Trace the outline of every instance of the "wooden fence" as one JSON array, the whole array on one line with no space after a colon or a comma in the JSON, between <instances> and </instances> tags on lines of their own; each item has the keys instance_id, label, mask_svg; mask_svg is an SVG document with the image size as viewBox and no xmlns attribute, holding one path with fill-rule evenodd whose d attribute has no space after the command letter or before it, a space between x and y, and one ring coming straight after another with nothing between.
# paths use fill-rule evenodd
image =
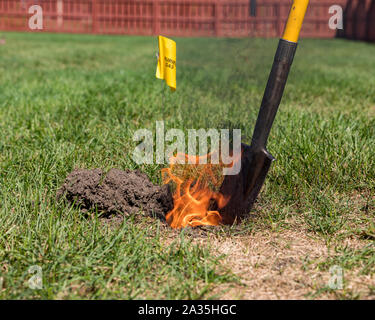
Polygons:
<instances>
[{"instance_id":1,"label":"wooden fence","mask_svg":"<svg viewBox=\"0 0 375 320\"><path fill-rule=\"evenodd\" d=\"M344 17L345 17L344 22L344 36L350 39L362 40L375 41L375 0L349 0L347 4Z\"/></svg>"},{"instance_id":2,"label":"wooden fence","mask_svg":"<svg viewBox=\"0 0 375 320\"><path fill-rule=\"evenodd\" d=\"M207 36L230 37L277 37L282 33L292 0L31 0L0 0L0 30L21 31L35 31L30 29L28 23L32 13L28 13L31 5L40 5L43 10L43 32L51 32L113 34L155 35L160 34L168 36ZM309 37L330 38L336 36L336 30L331 30L328 25L330 17L329 10L330 6L337 4L345 8L345 35L351 38L364 39L375 39L374 33L375 11L375 0L310 0L310 6L308 10L302 33L302 37Z\"/></svg>"}]
</instances>

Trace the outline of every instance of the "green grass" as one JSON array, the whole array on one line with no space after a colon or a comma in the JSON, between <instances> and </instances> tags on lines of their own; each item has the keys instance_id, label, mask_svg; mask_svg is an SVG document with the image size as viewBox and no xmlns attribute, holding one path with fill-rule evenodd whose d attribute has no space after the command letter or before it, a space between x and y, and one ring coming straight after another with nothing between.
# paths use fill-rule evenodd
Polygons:
<instances>
[{"instance_id":1,"label":"green grass","mask_svg":"<svg viewBox=\"0 0 375 320\"><path fill-rule=\"evenodd\" d=\"M140 128L155 128L155 120L164 120L167 128L216 128L233 127L242 129L245 142L249 142L277 43L277 39L177 39L177 91L173 93L155 78L157 38L5 33L7 44L0 47L0 276L2 280L1 298L204 298L211 297L211 288L216 284L236 281L230 273L220 268L221 257L215 259L213 250L177 238L173 244L166 245L157 233L157 225L146 228L130 219L112 228L96 219L85 219L78 210L54 203L56 192L68 173L76 167L95 168L139 168L130 158L135 144L132 140L134 131ZM349 225L348 216L354 212L353 195L360 194L367 204L357 213L359 220L373 221L375 208L375 74L375 45L338 40L301 40L282 103L269 139L268 149L277 159L267 179L259 204L261 226L283 226L289 216L301 216L308 231L330 241L343 233L355 234L358 230ZM375 272L372 246L367 251L353 252L340 251L346 266L361 265L367 273ZM44 290L27 289L28 267L39 264L43 268ZM160 165L140 166L154 182L160 182ZM253 221L243 225L245 232L255 227Z\"/></svg>"}]
</instances>

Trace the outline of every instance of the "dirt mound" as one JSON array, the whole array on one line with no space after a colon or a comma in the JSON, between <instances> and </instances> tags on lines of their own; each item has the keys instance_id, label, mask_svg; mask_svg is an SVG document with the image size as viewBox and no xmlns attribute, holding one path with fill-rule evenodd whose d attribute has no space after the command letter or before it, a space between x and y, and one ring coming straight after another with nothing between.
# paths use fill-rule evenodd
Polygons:
<instances>
[{"instance_id":1,"label":"dirt mound","mask_svg":"<svg viewBox=\"0 0 375 320\"><path fill-rule=\"evenodd\" d=\"M147 175L138 171L112 169L106 174L100 169L94 169L90 170L84 169L76 169L68 175L64 183L57 193L57 199L65 198L71 203L76 203L84 211L93 210L97 209L106 215L117 213L132 214L142 211L152 216L156 216L165 221L165 214L173 208L173 201L171 192L167 185L159 186L155 185L148 179Z\"/></svg>"}]
</instances>

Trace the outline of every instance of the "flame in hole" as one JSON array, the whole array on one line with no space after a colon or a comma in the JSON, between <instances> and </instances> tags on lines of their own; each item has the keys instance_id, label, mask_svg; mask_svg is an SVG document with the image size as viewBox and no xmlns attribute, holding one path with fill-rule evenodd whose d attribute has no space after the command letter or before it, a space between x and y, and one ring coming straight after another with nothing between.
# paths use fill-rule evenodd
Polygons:
<instances>
[{"instance_id":1,"label":"flame in hole","mask_svg":"<svg viewBox=\"0 0 375 320\"><path fill-rule=\"evenodd\" d=\"M231 197L226 197L218 191L223 181L224 177L222 173L223 164L211 164L210 158L211 154L204 156L190 156L186 154L178 154L170 159L170 167L162 169L162 177L164 185L170 183L175 188L173 194L174 208L166 214L166 219L169 225L173 228L183 228L189 226L194 227L204 225L218 226L223 219L218 211L209 209L213 206L218 209L223 208L228 202ZM207 159L207 163L203 164L202 158ZM185 159L184 164L181 163L181 159ZM188 164L192 162L196 164Z\"/></svg>"}]
</instances>

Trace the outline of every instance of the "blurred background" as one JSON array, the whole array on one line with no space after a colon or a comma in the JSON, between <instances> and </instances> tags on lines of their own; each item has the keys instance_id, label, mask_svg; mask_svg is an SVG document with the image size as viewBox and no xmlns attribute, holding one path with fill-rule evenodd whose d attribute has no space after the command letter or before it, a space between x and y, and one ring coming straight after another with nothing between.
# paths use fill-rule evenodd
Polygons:
<instances>
[{"instance_id":1,"label":"blurred background","mask_svg":"<svg viewBox=\"0 0 375 320\"><path fill-rule=\"evenodd\" d=\"M43 9L43 32L49 32L111 34L150 35L184 36L249 37L280 37L292 0L286 0L31 0L0 0L0 30L13 31L31 31L28 26L28 19L31 15L28 11L32 5L40 5ZM310 0L311 4L308 10L302 33L302 37L332 38L337 36L360 40L375 41L375 0ZM328 21L333 14L329 14L329 8L333 5L340 5L343 9L344 23L344 31L331 30L328 26Z\"/></svg>"}]
</instances>

